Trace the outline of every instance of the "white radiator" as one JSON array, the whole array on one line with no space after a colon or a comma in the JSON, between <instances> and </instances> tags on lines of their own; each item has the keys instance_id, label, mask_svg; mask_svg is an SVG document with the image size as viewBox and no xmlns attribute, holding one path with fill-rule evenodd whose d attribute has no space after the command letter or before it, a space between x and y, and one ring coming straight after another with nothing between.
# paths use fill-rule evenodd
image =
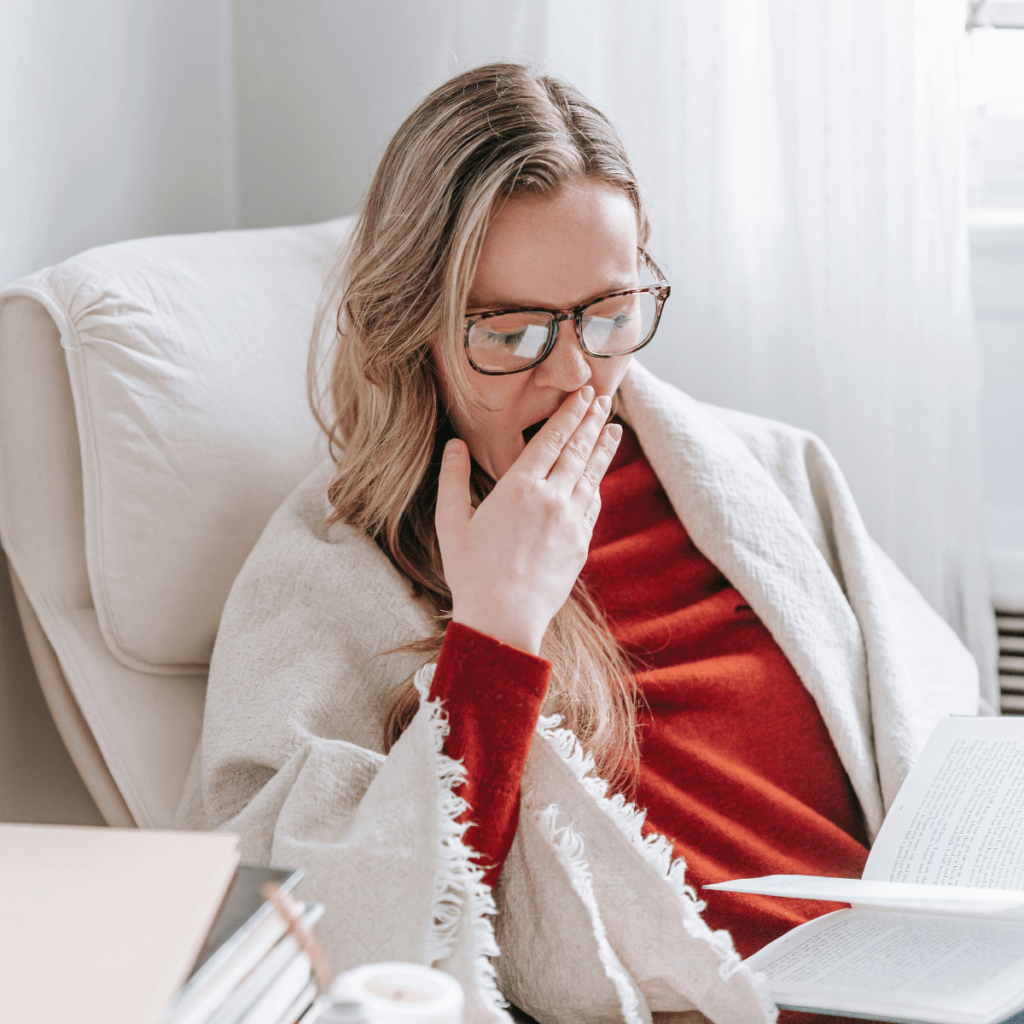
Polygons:
<instances>
[{"instance_id":1,"label":"white radiator","mask_svg":"<svg viewBox=\"0 0 1024 1024\"><path fill-rule=\"evenodd\" d=\"M997 608L997 623L999 634L999 675L1001 691L1001 706L1004 714L1024 715L1024 614L1000 613Z\"/></svg>"},{"instance_id":2,"label":"white radiator","mask_svg":"<svg viewBox=\"0 0 1024 1024\"><path fill-rule=\"evenodd\" d=\"M989 504L986 510L989 554L989 573L999 639L999 655L998 666L1003 714L1024 715L1024 508L1008 504Z\"/></svg>"}]
</instances>

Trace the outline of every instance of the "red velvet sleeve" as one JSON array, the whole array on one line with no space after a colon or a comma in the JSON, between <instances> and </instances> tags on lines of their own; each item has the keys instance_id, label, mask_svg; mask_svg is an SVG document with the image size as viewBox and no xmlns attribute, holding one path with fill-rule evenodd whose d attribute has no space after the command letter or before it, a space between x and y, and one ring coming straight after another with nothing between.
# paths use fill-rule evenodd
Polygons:
<instances>
[{"instance_id":1,"label":"red velvet sleeve","mask_svg":"<svg viewBox=\"0 0 1024 1024\"><path fill-rule=\"evenodd\" d=\"M547 692L551 663L458 623L449 624L429 695L443 700L450 728L444 747L446 755L463 762L467 770L466 781L458 793L468 802L470 824L464 840L477 853L476 860L486 871L485 882L495 885L512 843L518 821L520 780L532 737Z\"/></svg>"}]
</instances>

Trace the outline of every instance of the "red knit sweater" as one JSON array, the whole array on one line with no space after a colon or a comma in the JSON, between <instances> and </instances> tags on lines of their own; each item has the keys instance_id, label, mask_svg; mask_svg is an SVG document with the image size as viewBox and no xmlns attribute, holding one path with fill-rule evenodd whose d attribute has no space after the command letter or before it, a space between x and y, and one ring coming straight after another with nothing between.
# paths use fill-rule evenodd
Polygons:
<instances>
[{"instance_id":1,"label":"red knit sweater","mask_svg":"<svg viewBox=\"0 0 1024 1024\"><path fill-rule=\"evenodd\" d=\"M625 428L617 455L602 484L602 508L582 577L606 613L613 635L634 662L636 683L643 698L638 710L642 759L633 800L647 811L647 826L669 837L688 865L687 880L697 887L714 881L776 873L860 876L868 851L859 807L817 707L772 637L729 581L693 546L631 430ZM495 883L517 827L520 776L548 682L550 664L454 623L445 639L430 695L445 699L451 728L445 751L467 764L465 795L471 809L467 840ZM708 905L703 917L712 928L728 928L741 955L747 956L791 928L839 905L697 890Z\"/></svg>"}]
</instances>

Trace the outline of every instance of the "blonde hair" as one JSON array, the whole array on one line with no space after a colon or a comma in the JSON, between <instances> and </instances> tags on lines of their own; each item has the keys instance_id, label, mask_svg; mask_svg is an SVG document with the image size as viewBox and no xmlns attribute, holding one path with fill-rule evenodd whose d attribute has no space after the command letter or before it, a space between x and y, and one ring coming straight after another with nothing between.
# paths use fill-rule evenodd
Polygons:
<instances>
[{"instance_id":1,"label":"blonde hair","mask_svg":"<svg viewBox=\"0 0 1024 1024\"><path fill-rule=\"evenodd\" d=\"M310 363L310 383L315 413L329 438L337 469L329 490L333 521L347 521L371 536L435 611L433 636L409 646L432 655L439 651L452 610L434 525L438 464L443 445L454 433L441 393L429 341L437 333L451 402L472 417L473 402L462 344L463 317L485 234L495 206L513 194L553 195L570 181L587 178L621 189L635 205L641 246L650 230L639 189L619 137L607 119L571 85L511 63L495 63L464 72L432 92L407 118L389 143L359 208L357 220L341 263L334 268L318 314ZM553 665L546 712L561 714L608 778L629 779L638 759L634 688L627 661L610 634L601 611L580 580L550 625L540 651ZM419 706L415 690L408 680L396 697L386 728L385 749L395 742ZM494 483L475 462L471 480L474 504L484 498Z\"/></svg>"}]
</instances>

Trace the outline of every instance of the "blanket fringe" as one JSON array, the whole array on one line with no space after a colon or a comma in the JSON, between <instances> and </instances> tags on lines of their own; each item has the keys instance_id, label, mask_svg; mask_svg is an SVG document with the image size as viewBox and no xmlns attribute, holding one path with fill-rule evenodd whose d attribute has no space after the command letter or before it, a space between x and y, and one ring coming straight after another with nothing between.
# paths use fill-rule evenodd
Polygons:
<instances>
[{"instance_id":1,"label":"blanket fringe","mask_svg":"<svg viewBox=\"0 0 1024 1024\"><path fill-rule=\"evenodd\" d=\"M455 947L460 921L464 913L471 913L475 953L474 974L477 988L484 1000L505 1020L511 1020L503 1009L509 1005L498 988L495 969L491 959L499 954L491 918L498 913L491 890L483 881L484 871L474 860L474 851L463 841L469 822L458 820L468 809L467 801L456 794L455 789L466 779L465 765L443 754L443 743L449 732L448 720L440 700L429 701L428 696L435 669L434 663L419 669L414 678L414 684L420 696L421 712L426 714L426 732L434 759L438 789L438 820L439 838L438 867L435 875L432 906L433 926L427 940L426 956L430 965L449 955Z\"/></svg>"},{"instance_id":2,"label":"blanket fringe","mask_svg":"<svg viewBox=\"0 0 1024 1024\"><path fill-rule=\"evenodd\" d=\"M749 972L754 988L765 1012L766 1020L775 1022L778 1012L763 974L755 974L744 966L728 931L711 929L701 916L706 904L698 898L696 890L685 881L686 863L682 858L675 857L671 841L659 833L643 834L642 828L647 814L620 794L607 795L609 785L597 773L593 757L584 750L578 738L571 730L561 727L561 716L540 716L537 730L569 768L585 790L643 858L668 885L682 905L682 923L690 937L705 940L722 960L717 973L724 982L740 969Z\"/></svg>"},{"instance_id":3,"label":"blanket fringe","mask_svg":"<svg viewBox=\"0 0 1024 1024\"><path fill-rule=\"evenodd\" d=\"M606 975L615 987L626 1024L642 1024L637 993L628 975L611 946L594 896L592 877L584 856L584 843L569 824L558 825L559 808L555 805L532 812L541 833L550 845L564 869L572 887L584 905L590 918L592 931L598 947L598 955Z\"/></svg>"}]
</instances>

